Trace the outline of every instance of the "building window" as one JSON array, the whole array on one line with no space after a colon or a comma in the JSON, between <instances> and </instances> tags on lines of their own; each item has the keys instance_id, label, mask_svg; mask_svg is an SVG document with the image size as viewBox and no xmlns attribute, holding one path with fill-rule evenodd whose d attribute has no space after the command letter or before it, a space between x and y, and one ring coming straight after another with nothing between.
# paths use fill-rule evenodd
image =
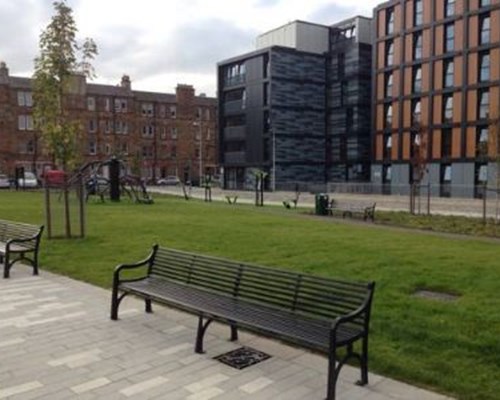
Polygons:
<instances>
[{"instance_id":1,"label":"building window","mask_svg":"<svg viewBox=\"0 0 500 400\"><path fill-rule=\"evenodd\" d=\"M422 91L422 66L418 66L413 68L412 85L413 92L414 92L418 93Z\"/></svg>"},{"instance_id":2,"label":"building window","mask_svg":"<svg viewBox=\"0 0 500 400\"><path fill-rule=\"evenodd\" d=\"M393 97L393 73L389 73L391 72L385 74L385 97Z\"/></svg>"},{"instance_id":3,"label":"building window","mask_svg":"<svg viewBox=\"0 0 500 400\"><path fill-rule=\"evenodd\" d=\"M456 1L454 0L445 0L445 4L444 13L445 17L449 17L454 15L455 13L455 5Z\"/></svg>"},{"instance_id":4,"label":"building window","mask_svg":"<svg viewBox=\"0 0 500 400\"><path fill-rule=\"evenodd\" d=\"M390 34L394 33L395 17L395 12L393 8L388 8L386 11L386 35L390 35Z\"/></svg>"},{"instance_id":5,"label":"building window","mask_svg":"<svg viewBox=\"0 0 500 400\"><path fill-rule=\"evenodd\" d=\"M484 53L479 53L479 82L483 82L491 80L490 79L490 53L488 52L482 52Z\"/></svg>"},{"instance_id":6,"label":"building window","mask_svg":"<svg viewBox=\"0 0 500 400\"><path fill-rule=\"evenodd\" d=\"M19 106L28 107L32 107L33 105L32 92L26 91L19 91L17 92L18 100L18 104Z\"/></svg>"},{"instance_id":7,"label":"building window","mask_svg":"<svg viewBox=\"0 0 500 400\"><path fill-rule=\"evenodd\" d=\"M444 129L442 129L441 134L441 157L443 158L447 158L451 157L452 153L452 129L448 128Z\"/></svg>"},{"instance_id":8,"label":"building window","mask_svg":"<svg viewBox=\"0 0 500 400\"><path fill-rule=\"evenodd\" d=\"M177 129L178 128L174 127L172 128L171 129L171 135L172 139L176 140L178 138L178 134Z\"/></svg>"},{"instance_id":9,"label":"building window","mask_svg":"<svg viewBox=\"0 0 500 400\"><path fill-rule=\"evenodd\" d=\"M475 164L474 167L474 172L475 184L485 186L488 181L488 165L486 164L480 163L482 164ZM475 196L481 198L484 196Z\"/></svg>"},{"instance_id":10,"label":"building window","mask_svg":"<svg viewBox=\"0 0 500 400\"><path fill-rule=\"evenodd\" d=\"M491 0L480 0L479 3L480 7L485 7L491 5Z\"/></svg>"},{"instance_id":11,"label":"building window","mask_svg":"<svg viewBox=\"0 0 500 400\"><path fill-rule=\"evenodd\" d=\"M452 23L445 25L444 31L445 33L444 50L445 52L449 52L454 50L454 44L455 36L454 25L455 24Z\"/></svg>"},{"instance_id":12,"label":"building window","mask_svg":"<svg viewBox=\"0 0 500 400\"><path fill-rule=\"evenodd\" d=\"M338 73L337 78L339 79L343 79L345 75L345 53L339 53L337 56L337 69Z\"/></svg>"},{"instance_id":13,"label":"building window","mask_svg":"<svg viewBox=\"0 0 500 400\"><path fill-rule=\"evenodd\" d=\"M96 142L94 140L90 140L88 144L89 145L88 150L89 148L89 155L96 155L97 149Z\"/></svg>"},{"instance_id":14,"label":"building window","mask_svg":"<svg viewBox=\"0 0 500 400\"><path fill-rule=\"evenodd\" d=\"M420 99L416 99L412 101L412 125L419 125L421 122L421 108L422 104Z\"/></svg>"},{"instance_id":15,"label":"building window","mask_svg":"<svg viewBox=\"0 0 500 400\"><path fill-rule=\"evenodd\" d=\"M32 131L33 129L33 119L32 115L19 115L18 118L18 130L25 130Z\"/></svg>"},{"instance_id":16,"label":"building window","mask_svg":"<svg viewBox=\"0 0 500 400\"><path fill-rule=\"evenodd\" d=\"M205 118L208 122L211 118L211 115L210 110L208 107L205 111ZM246 103L246 91L244 91L244 99L243 99ZM243 108L243 103L242 106Z\"/></svg>"},{"instance_id":17,"label":"building window","mask_svg":"<svg viewBox=\"0 0 500 400\"><path fill-rule=\"evenodd\" d=\"M235 64L225 67L225 83L228 85L242 84L245 80L246 74L246 67L244 63Z\"/></svg>"},{"instance_id":18,"label":"building window","mask_svg":"<svg viewBox=\"0 0 500 400\"><path fill-rule=\"evenodd\" d=\"M392 135L386 135L384 138L384 144L383 155L384 159L389 159L391 158L392 148Z\"/></svg>"},{"instance_id":19,"label":"building window","mask_svg":"<svg viewBox=\"0 0 500 400\"><path fill-rule=\"evenodd\" d=\"M451 165L449 164L445 164L441 166L441 182L444 183L451 183Z\"/></svg>"},{"instance_id":20,"label":"building window","mask_svg":"<svg viewBox=\"0 0 500 400\"><path fill-rule=\"evenodd\" d=\"M393 117L393 109L392 104L389 104L385 105L384 115L385 117L385 128L390 128L392 127Z\"/></svg>"},{"instance_id":21,"label":"building window","mask_svg":"<svg viewBox=\"0 0 500 400\"><path fill-rule=\"evenodd\" d=\"M128 132L128 126L127 122L123 121L115 121L115 133L118 134L127 134Z\"/></svg>"},{"instance_id":22,"label":"building window","mask_svg":"<svg viewBox=\"0 0 500 400\"><path fill-rule=\"evenodd\" d=\"M142 129L142 133L143 137L152 137L154 134L155 130L153 125L143 125Z\"/></svg>"},{"instance_id":23,"label":"building window","mask_svg":"<svg viewBox=\"0 0 500 400\"><path fill-rule=\"evenodd\" d=\"M263 102L264 106L268 106L269 105L270 93L270 86L268 82L264 83L263 93L264 99L263 97ZM243 92L245 96L245 104L246 102L246 91L243 91ZM245 107L244 108L242 103L242 109L246 108ZM246 107L246 104L245 105Z\"/></svg>"},{"instance_id":24,"label":"building window","mask_svg":"<svg viewBox=\"0 0 500 400\"><path fill-rule=\"evenodd\" d=\"M384 166L383 167L383 183L390 183L392 179L392 170L391 165L386 165Z\"/></svg>"},{"instance_id":25,"label":"building window","mask_svg":"<svg viewBox=\"0 0 500 400\"><path fill-rule=\"evenodd\" d=\"M126 112L127 110L127 100L125 99L120 99L118 98L114 100L115 113L116 112Z\"/></svg>"},{"instance_id":26,"label":"building window","mask_svg":"<svg viewBox=\"0 0 500 400\"><path fill-rule=\"evenodd\" d=\"M104 122L104 130L106 134L109 134L111 132L112 128L112 121L108 120L107 120L105 121Z\"/></svg>"},{"instance_id":27,"label":"building window","mask_svg":"<svg viewBox=\"0 0 500 400\"><path fill-rule=\"evenodd\" d=\"M96 109L96 102L94 97L87 97L87 109L90 111L95 111Z\"/></svg>"},{"instance_id":28,"label":"building window","mask_svg":"<svg viewBox=\"0 0 500 400\"><path fill-rule=\"evenodd\" d=\"M35 149L34 142L33 140L29 140L26 145L26 152L29 154L33 154Z\"/></svg>"},{"instance_id":29,"label":"building window","mask_svg":"<svg viewBox=\"0 0 500 400\"><path fill-rule=\"evenodd\" d=\"M393 65L394 61L394 43L392 40L386 42L386 48L385 61L386 66L388 66Z\"/></svg>"},{"instance_id":30,"label":"building window","mask_svg":"<svg viewBox=\"0 0 500 400\"><path fill-rule=\"evenodd\" d=\"M485 119L489 118L489 110L490 106L489 91L487 90L481 90L479 91L478 102L478 113L479 119Z\"/></svg>"},{"instance_id":31,"label":"building window","mask_svg":"<svg viewBox=\"0 0 500 400\"><path fill-rule=\"evenodd\" d=\"M413 34L413 58L414 60L422 58L423 45L422 40L423 40L423 36L422 32L418 32Z\"/></svg>"},{"instance_id":32,"label":"building window","mask_svg":"<svg viewBox=\"0 0 500 400\"><path fill-rule=\"evenodd\" d=\"M104 102L105 110L107 112L111 111L111 102L110 98L105 98Z\"/></svg>"},{"instance_id":33,"label":"building window","mask_svg":"<svg viewBox=\"0 0 500 400\"><path fill-rule=\"evenodd\" d=\"M414 0L414 26L422 25L423 21L423 1L421 0Z\"/></svg>"},{"instance_id":34,"label":"building window","mask_svg":"<svg viewBox=\"0 0 500 400\"><path fill-rule=\"evenodd\" d=\"M445 88L449 88L454 86L454 59L453 58L444 60L443 79L443 85Z\"/></svg>"},{"instance_id":35,"label":"building window","mask_svg":"<svg viewBox=\"0 0 500 400\"><path fill-rule=\"evenodd\" d=\"M487 156L488 152L488 145L489 131L487 126L479 126L481 127L477 127L476 136L476 150L477 156Z\"/></svg>"},{"instance_id":36,"label":"building window","mask_svg":"<svg viewBox=\"0 0 500 400\"><path fill-rule=\"evenodd\" d=\"M128 155L128 143L125 142L121 144L121 151L123 155Z\"/></svg>"},{"instance_id":37,"label":"building window","mask_svg":"<svg viewBox=\"0 0 500 400\"><path fill-rule=\"evenodd\" d=\"M96 132L97 128L97 121L94 119L90 119L88 122L88 131L91 132Z\"/></svg>"},{"instance_id":38,"label":"building window","mask_svg":"<svg viewBox=\"0 0 500 400\"><path fill-rule=\"evenodd\" d=\"M111 153L111 145L107 143L106 143L104 147L104 151L106 155L110 155Z\"/></svg>"},{"instance_id":39,"label":"building window","mask_svg":"<svg viewBox=\"0 0 500 400\"><path fill-rule=\"evenodd\" d=\"M150 117L154 115L154 105L151 103L143 103L141 106L141 111L143 116Z\"/></svg>"},{"instance_id":40,"label":"building window","mask_svg":"<svg viewBox=\"0 0 500 400\"><path fill-rule=\"evenodd\" d=\"M443 96L443 122L446 123L452 122L453 118L453 96L451 95L447 95Z\"/></svg>"},{"instance_id":41,"label":"building window","mask_svg":"<svg viewBox=\"0 0 500 400\"><path fill-rule=\"evenodd\" d=\"M485 44L490 43L491 29L491 19L489 14L480 17L479 22L480 33L479 35L480 39L480 43L481 45Z\"/></svg>"},{"instance_id":42,"label":"building window","mask_svg":"<svg viewBox=\"0 0 500 400\"><path fill-rule=\"evenodd\" d=\"M173 106L170 106L170 114L171 118L176 118L177 114L176 110L176 106L175 105L171 105Z\"/></svg>"}]
</instances>

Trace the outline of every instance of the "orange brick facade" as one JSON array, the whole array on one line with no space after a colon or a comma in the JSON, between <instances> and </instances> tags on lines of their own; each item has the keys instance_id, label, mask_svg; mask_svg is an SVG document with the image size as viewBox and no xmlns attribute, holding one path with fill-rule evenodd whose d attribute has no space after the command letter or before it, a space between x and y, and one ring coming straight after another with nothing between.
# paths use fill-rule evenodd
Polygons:
<instances>
[{"instance_id":1,"label":"orange brick facade","mask_svg":"<svg viewBox=\"0 0 500 400\"><path fill-rule=\"evenodd\" d=\"M427 182L437 186L436 193L443 184L472 187L496 180L496 172L492 171L491 156L498 154L494 137L500 135L500 53L500 0L481 1L477 0L394 0L379 5L374 12L375 25L374 86L374 141L372 181L394 187L412 183L412 158L415 134L418 136L429 165ZM462 193L457 188L456 195L470 196L472 192ZM441 195L454 194L441 191Z\"/></svg>"},{"instance_id":2,"label":"orange brick facade","mask_svg":"<svg viewBox=\"0 0 500 400\"><path fill-rule=\"evenodd\" d=\"M196 96L194 88L189 85L178 85L175 94L156 93L132 90L129 77L124 76L119 86L86 83L85 77L74 76L66 105L68 110L81 124L79 163L109 159L115 156L125 161L130 172L152 180L174 174L184 180L198 182L200 174L218 174L216 143L217 103L215 98ZM44 169L52 166L52 161L33 125L32 83L30 79L10 76L7 68L3 62L0 66L0 172L12 176L16 167L22 166L40 176Z\"/></svg>"}]
</instances>

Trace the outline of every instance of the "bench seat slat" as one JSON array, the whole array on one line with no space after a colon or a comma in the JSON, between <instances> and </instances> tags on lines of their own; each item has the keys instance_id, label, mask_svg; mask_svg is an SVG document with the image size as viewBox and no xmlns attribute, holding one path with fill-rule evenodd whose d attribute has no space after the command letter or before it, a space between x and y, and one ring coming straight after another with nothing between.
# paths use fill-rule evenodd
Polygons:
<instances>
[{"instance_id":1,"label":"bench seat slat","mask_svg":"<svg viewBox=\"0 0 500 400\"><path fill-rule=\"evenodd\" d=\"M161 301L167 301L192 310L199 311L243 324L286 337L294 336L301 341L314 343L315 347L327 350L329 343L329 327L331 323L327 319L322 323L316 319L311 319L258 303L253 303L247 300L236 299L231 297L223 298L220 294L212 293L181 284L148 278L142 281L122 284L122 288L135 292L146 294ZM338 342L340 346L356 339L361 332L355 329L342 329L339 333Z\"/></svg>"}]
</instances>

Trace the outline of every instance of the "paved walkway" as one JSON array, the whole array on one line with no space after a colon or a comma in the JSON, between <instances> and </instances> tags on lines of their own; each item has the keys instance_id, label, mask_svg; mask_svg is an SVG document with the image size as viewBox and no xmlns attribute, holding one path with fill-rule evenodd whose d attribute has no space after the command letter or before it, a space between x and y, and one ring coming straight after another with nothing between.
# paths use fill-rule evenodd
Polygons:
<instances>
[{"instance_id":1,"label":"paved walkway","mask_svg":"<svg viewBox=\"0 0 500 400\"><path fill-rule=\"evenodd\" d=\"M222 325L212 325L206 336L206 355L197 355L193 351L196 317L156 305L154 314L144 314L142 302L132 298L125 299L120 310L121 319L115 323L108 318L110 291L43 271L39 277L32 277L28 268L16 265L9 280L0 279L0 399L24 400L95 399L239 400L243 399L324 400L326 380L326 358L253 335L242 333L238 344L227 341L229 329ZM339 400L445 400L445 397L376 375L370 375L370 385L363 388L353 385L359 371L350 367L344 367L337 389ZM211 358L245 344L270 354L272 358L240 371L229 367Z\"/></svg>"},{"instance_id":2,"label":"paved walkway","mask_svg":"<svg viewBox=\"0 0 500 400\"><path fill-rule=\"evenodd\" d=\"M386 211L409 211L409 197L404 195L383 195L354 193L350 194L346 193L330 193L329 196L339 200L343 200L353 204L371 204L376 203L376 209ZM451 215L458 215L481 218L483 214L483 201L479 199L457 198L446 198L434 197L431 199L430 210L432 214ZM245 191L223 190L219 188L213 188L212 193L212 199L226 202L226 196L238 196L238 203L254 204L255 200L255 194L251 191ZM283 201L288 200L292 200L295 196L295 192L264 192L264 204L282 205ZM147 189L153 193L159 193L183 196L183 192L181 186L151 186ZM315 208L315 195L310 193L301 193L299 200L299 206ZM487 216L493 218L496 214L496 202L492 197L487 203ZM204 199L204 189L196 187L191 187L191 195L196 198ZM416 206L424 215L427 211L427 200L424 195Z\"/></svg>"}]
</instances>

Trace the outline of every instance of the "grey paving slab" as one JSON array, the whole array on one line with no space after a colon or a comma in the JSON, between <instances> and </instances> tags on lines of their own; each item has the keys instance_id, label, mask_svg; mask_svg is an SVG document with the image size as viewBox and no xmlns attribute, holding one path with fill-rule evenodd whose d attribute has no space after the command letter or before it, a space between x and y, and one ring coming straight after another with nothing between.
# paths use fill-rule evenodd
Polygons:
<instances>
[{"instance_id":1,"label":"grey paving slab","mask_svg":"<svg viewBox=\"0 0 500 400\"><path fill-rule=\"evenodd\" d=\"M0 281L0 399L24 400L37 399L135 399L237 400L294 399L320 400L325 397L327 361L325 357L251 334L242 332L238 343L228 342L229 328L220 324L213 324L206 338L206 353L202 355L193 352L197 321L192 315L156 305L153 314L145 314L142 301L127 297L120 308L120 321L110 321L109 316L110 291L43 271L39 277L31 277L29 268L17 265L12 271L11 279ZM446 397L370 373L370 384L365 387L354 386L359 374L356 368L344 367L339 380L337 393L339 400L446 400ZM270 359L241 371L229 367L213 359L217 355L234 349L242 345L249 346L272 355Z\"/></svg>"}]
</instances>

